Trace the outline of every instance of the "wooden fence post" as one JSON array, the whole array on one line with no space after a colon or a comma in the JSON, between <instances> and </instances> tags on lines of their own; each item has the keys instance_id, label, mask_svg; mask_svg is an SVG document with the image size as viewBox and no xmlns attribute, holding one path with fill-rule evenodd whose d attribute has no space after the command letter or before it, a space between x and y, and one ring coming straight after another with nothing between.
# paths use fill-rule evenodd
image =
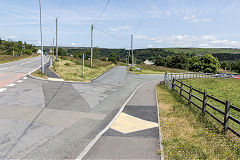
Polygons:
<instances>
[{"instance_id":1,"label":"wooden fence post","mask_svg":"<svg viewBox=\"0 0 240 160\"><path fill-rule=\"evenodd\" d=\"M206 90L205 92L204 90L203 102L202 113L205 114L206 108L207 94Z\"/></svg>"},{"instance_id":2,"label":"wooden fence post","mask_svg":"<svg viewBox=\"0 0 240 160\"><path fill-rule=\"evenodd\" d=\"M164 81L166 85L167 73L166 71L164 78Z\"/></svg>"},{"instance_id":3,"label":"wooden fence post","mask_svg":"<svg viewBox=\"0 0 240 160\"><path fill-rule=\"evenodd\" d=\"M228 128L229 112L230 108L230 101L226 101L225 108L224 121L224 131L225 133Z\"/></svg>"},{"instance_id":4,"label":"wooden fence post","mask_svg":"<svg viewBox=\"0 0 240 160\"><path fill-rule=\"evenodd\" d=\"M192 91L192 86L190 86L189 97L188 104L191 104Z\"/></svg>"},{"instance_id":5,"label":"wooden fence post","mask_svg":"<svg viewBox=\"0 0 240 160\"><path fill-rule=\"evenodd\" d=\"M175 84L175 78L173 78L172 85L172 90L174 90Z\"/></svg>"},{"instance_id":6,"label":"wooden fence post","mask_svg":"<svg viewBox=\"0 0 240 160\"><path fill-rule=\"evenodd\" d=\"M182 95L183 83L181 80L180 92L181 97Z\"/></svg>"}]
</instances>

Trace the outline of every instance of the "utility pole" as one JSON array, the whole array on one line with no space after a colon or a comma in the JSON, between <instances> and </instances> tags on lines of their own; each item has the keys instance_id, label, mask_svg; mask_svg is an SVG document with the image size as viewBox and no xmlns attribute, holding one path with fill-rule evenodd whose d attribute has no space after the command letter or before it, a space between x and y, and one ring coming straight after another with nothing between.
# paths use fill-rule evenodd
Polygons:
<instances>
[{"instance_id":1,"label":"utility pole","mask_svg":"<svg viewBox=\"0 0 240 160\"><path fill-rule=\"evenodd\" d=\"M52 47L53 53L54 56L54 37L53 39Z\"/></svg>"},{"instance_id":2,"label":"utility pole","mask_svg":"<svg viewBox=\"0 0 240 160\"><path fill-rule=\"evenodd\" d=\"M58 19L56 17L56 60L58 60Z\"/></svg>"},{"instance_id":3,"label":"utility pole","mask_svg":"<svg viewBox=\"0 0 240 160\"><path fill-rule=\"evenodd\" d=\"M93 23L91 26L91 66L92 68L92 64L93 52Z\"/></svg>"},{"instance_id":4,"label":"utility pole","mask_svg":"<svg viewBox=\"0 0 240 160\"><path fill-rule=\"evenodd\" d=\"M43 75L44 73L44 66L43 51L43 47L42 32L42 10L41 12L42 8L42 2L43 1L39 0L40 10L40 28L41 42L41 68Z\"/></svg>"},{"instance_id":5,"label":"utility pole","mask_svg":"<svg viewBox=\"0 0 240 160\"><path fill-rule=\"evenodd\" d=\"M133 54L133 35L131 35L131 44L132 56L132 62L131 67L133 67L133 57L134 59Z\"/></svg>"},{"instance_id":6,"label":"utility pole","mask_svg":"<svg viewBox=\"0 0 240 160\"><path fill-rule=\"evenodd\" d=\"M84 65L85 55L83 53L82 58L83 65L82 68L82 75L84 78Z\"/></svg>"},{"instance_id":7,"label":"utility pole","mask_svg":"<svg viewBox=\"0 0 240 160\"><path fill-rule=\"evenodd\" d=\"M130 61L129 62L130 56L130 49L128 52L128 65Z\"/></svg>"}]
</instances>

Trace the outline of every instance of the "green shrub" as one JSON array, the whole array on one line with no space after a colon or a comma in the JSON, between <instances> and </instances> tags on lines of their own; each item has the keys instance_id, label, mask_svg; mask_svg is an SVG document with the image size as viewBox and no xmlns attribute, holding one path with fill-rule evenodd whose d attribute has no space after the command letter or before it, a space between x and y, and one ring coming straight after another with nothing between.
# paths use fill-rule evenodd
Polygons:
<instances>
[{"instance_id":1,"label":"green shrub","mask_svg":"<svg viewBox=\"0 0 240 160\"><path fill-rule=\"evenodd\" d=\"M63 65L70 66L70 63L68 62Z\"/></svg>"}]
</instances>

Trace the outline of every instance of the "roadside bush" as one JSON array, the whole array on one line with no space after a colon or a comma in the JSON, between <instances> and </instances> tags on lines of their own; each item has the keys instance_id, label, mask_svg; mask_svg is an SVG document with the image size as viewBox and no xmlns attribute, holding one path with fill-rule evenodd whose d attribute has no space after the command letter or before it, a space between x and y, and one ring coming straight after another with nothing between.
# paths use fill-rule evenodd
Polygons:
<instances>
[{"instance_id":1,"label":"roadside bush","mask_svg":"<svg viewBox=\"0 0 240 160\"><path fill-rule=\"evenodd\" d=\"M68 62L63 65L70 66L70 63Z\"/></svg>"}]
</instances>

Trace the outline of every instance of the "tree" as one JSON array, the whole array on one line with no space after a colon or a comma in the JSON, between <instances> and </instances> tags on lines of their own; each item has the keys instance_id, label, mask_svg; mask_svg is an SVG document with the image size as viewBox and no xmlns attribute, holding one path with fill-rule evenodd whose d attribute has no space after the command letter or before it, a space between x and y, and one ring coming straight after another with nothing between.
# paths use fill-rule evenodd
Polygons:
<instances>
[{"instance_id":1,"label":"tree","mask_svg":"<svg viewBox=\"0 0 240 160\"><path fill-rule=\"evenodd\" d=\"M116 53L112 53L108 60L113 62L116 63L117 63L118 59L119 61L119 57Z\"/></svg>"},{"instance_id":2,"label":"tree","mask_svg":"<svg viewBox=\"0 0 240 160\"><path fill-rule=\"evenodd\" d=\"M200 58L196 56L194 56L189 58L188 57L189 69L191 71L193 71L198 72L202 70Z\"/></svg>"},{"instance_id":3,"label":"tree","mask_svg":"<svg viewBox=\"0 0 240 160\"><path fill-rule=\"evenodd\" d=\"M184 69L188 69L188 60L186 56L184 55L186 54L177 53L179 54L177 54L174 56L168 56L166 59L166 66L168 67L175 68Z\"/></svg>"},{"instance_id":4,"label":"tree","mask_svg":"<svg viewBox=\"0 0 240 160\"><path fill-rule=\"evenodd\" d=\"M205 55L200 58L201 64L201 71L207 73L207 72L210 73L217 73L219 68L220 68L220 64L218 60L218 59L213 56L209 54Z\"/></svg>"},{"instance_id":5,"label":"tree","mask_svg":"<svg viewBox=\"0 0 240 160\"><path fill-rule=\"evenodd\" d=\"M165 58L161 56L160 56L156 59L155 64L157 66L165 66L166 64L166 58Z\"/></svg>"}]
</instances>

